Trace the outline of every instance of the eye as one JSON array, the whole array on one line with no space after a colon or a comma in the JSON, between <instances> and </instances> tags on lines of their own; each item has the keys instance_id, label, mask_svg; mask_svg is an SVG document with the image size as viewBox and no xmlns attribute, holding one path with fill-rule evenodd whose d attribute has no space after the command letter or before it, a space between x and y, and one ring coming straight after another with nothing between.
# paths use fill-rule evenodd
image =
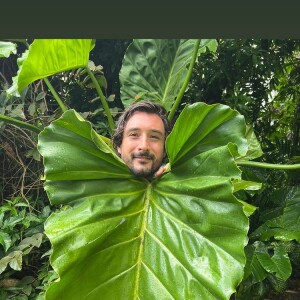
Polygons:
<instances>
[{"instance_id":1,"label":"eye","mask_svg":"<svg viewBox=\"0 0 300 300\"><path fill-rule=\"evenodd\" d=\"M138 137L138 134L134 132L132 132L128 134L130 135L128 136L133 137Z\"/></svg>"},{"instance_id":2,"label":"eye","mask_svg":"<svg viewBox=\"0 0 300 300\"><path fill-rule=\"evenodd\" d=\"M161 138L159 136L155 135L151 135L150 138L155 140L159 140Z\"/></svg>"}]
</instances>

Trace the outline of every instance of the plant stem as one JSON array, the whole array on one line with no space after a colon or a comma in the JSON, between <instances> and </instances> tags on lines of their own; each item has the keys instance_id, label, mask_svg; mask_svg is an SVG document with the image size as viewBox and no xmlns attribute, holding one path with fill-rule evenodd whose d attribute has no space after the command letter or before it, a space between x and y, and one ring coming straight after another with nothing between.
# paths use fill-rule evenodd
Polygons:
<instances>
[{"instance_id":1,"label":"plant stem","mask_svg":"<svg viewBox=\"0 0 300 300\"><path fill-rule=\"evenodd\" d=\"M94 84L100 98L100 100L101 102L107 117L111 132L113 132L115 126L114 121L110 112L108 104L107 104L105 96L103 94L98 82L93 74L87 65L85 68L92 81Z\"/></svg>"},{"instance_id":2,"label":"plant stem","mask_svg":"<svg viewBox=\"0 0 300 300\"><path fill-rule=\"evenodd\" d=\"M198 55L198 51L200 43L200 40L197 40L195 44L192 57L187 74L183 84L179 92L175 101L169 114L168 119L171 122L174 117L175 113L180 103L185 92L187 86L191 77L193 69L196 59Z\"/></svg>"},{"instance_id":3,"label":"plant stem","mask_svg":"<svg viewBox=\"0 0 300 300\"><path fill-rule=\"evenodd\" d=\"M16 125L19 127L30 130L36 133L40 133L41 129L40 129L37 127L28 123L18 120L14 118L10 117L0 114L0 120L2 120L2 121Z\"/></svg>"},{"instance_id":4,"label":"plant stem","mask_svg":"<svg viewBox=\"0 0 300 300\"><path fill-rule=\"evenodd\" d=\"M263 168L274 169L285 170L289 170L300 169L300 164L293 164L289 165L283 164L275 164L258 162L250 161L236 161L237 165L242 166L246 166Z\"/></svg>"},{"instance_id":5,"label":"plant stem","mask_svg":"<svg viewBox=\"0 0 300 300\"><path fill-rule=\"evenodd\" d=\"M49 78L45 78L43 79L46 84L51 92L55 99L59 105L62 111L64 112L68 109L67 108L62 101L57 93L48 79Z\"/></svg>"}]
</instances>

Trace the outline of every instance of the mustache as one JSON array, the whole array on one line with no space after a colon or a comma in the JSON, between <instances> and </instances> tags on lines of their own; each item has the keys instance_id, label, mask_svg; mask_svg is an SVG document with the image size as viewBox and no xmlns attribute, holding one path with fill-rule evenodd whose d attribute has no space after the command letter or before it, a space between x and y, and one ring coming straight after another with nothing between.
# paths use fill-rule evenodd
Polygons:
<instances>
[{"instance_id":1,"label":"mustache","mask_svg":"<svg viewBox=\"0 0 300 300\"><path fill-rule=\"evenodd\" d=\"M134 153L132 154L132 158L144 158L152 160L156 159L154 158L156 157L148 152L140 152L138 153Z\"/></svg>"}]
</instances>

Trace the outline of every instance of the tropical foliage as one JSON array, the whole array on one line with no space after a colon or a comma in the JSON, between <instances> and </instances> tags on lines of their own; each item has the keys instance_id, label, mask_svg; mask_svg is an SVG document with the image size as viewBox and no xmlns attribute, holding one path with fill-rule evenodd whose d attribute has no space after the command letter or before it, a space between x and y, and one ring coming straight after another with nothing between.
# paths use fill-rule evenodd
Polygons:
<instances>
[{"instance_id":1,"label":"tropical foliage","mask_svg":"<svg viewBox=\"0 0 300 300\"><path fill-rule=\"evenodd\" d=\"M299 231L295 225L298 215L299 191L296 165L293 171L258 170L250 166L253 159L275 163L297 163L299 140L297 136L297 81L296 72L297 42L275 42L264 47L270 51L263 56L262 45L251 41L221 41L205 40L134 40L126 51L120 72L121 107L115 96L107 94L109 84L102 66L90 61L98 41L86 40L35 40L30 44L29 49L20 53L18 73L11 85L4 81L6 92L2 94L1 108L4 132L7 137L4 152L23 164L17 173L22 179L21 189L15 188L14 197L19 193L21 197L7 199L3 204L2 218L3 222L1 264L2 268L1 295L7 298L24 299L42 296L49 283L59 276L60 280L51 284L47 292L47 299L66 298L70 299L95 298L100 294L108 299L128 295L128 299L140 298L211 299L228 299L231 295L237 299L260 299L272 288L277 292L285 291L294 266L299 265ZM151 182L133 177L124 164L115 154L108 138L113 129L115 116L128 104L145 98L162 103L170 113L170 119L178 119L165 145L172 168L159 179ZM272 105L282 110L286 127L281 132L286 133L285 152L276 149L284 135L263 135L261 131L268 126L262 116L271 110L261 109ZM45 189L52 205L48 202L40 188L40 179L36 178L37 185L31 185L27 171L41 175L40 151L45 165ZM17 132L23 139L26 151L23 158L9 143L9 131ZM240 114L225 105L208 105L200 102L212 102L208 91L221 91L214 101L226 104L244 114L249 125L253 124L254 131L248 127ZM0 44L0 55L6 58L17 53L16 43L4 42ZM29 276L25 266L30 265L34 252L39 276ZM239 67L235 70L226 66L220 67L233 52ZM49 237L53 247L51 263L56 273L49 267ZM72 106L84 108L97 107L92 111L68 110ZM74 100L75 91L82 93L82 104ZM272 126L280 124L274 114L270 114ZM264 67L273 57L275 69ZM280 192L279 187L283 178L287 187ZM261 151L254 133L258 136L265 151ZM40 131L38 153L35 146L37 141L36 133ZM250 69L247 58L256 56ZM287 106L280 104L284 96L288 97ZM264 86L269 98L262 98ZM257 90L258 81L266 84ZM225 85L222 71L227 72ZM33 147L28 147L26 141L32 141ZM100 98L101 109L95 105ZM253 106L257 108L259 114L254 114ZM287 126L291 119L295 127ZM46 226L44 236L43 225L47 217ZM8 280L17 277L22 278L12 282ZM238 56L238 48L245 54ZM125 50L130 41L124 41ZM255 213L252 204L259 208ZM198 84L206 84L206 90ZM37 223L39 229L33 230Z\"/></svg>"}]
</instances>

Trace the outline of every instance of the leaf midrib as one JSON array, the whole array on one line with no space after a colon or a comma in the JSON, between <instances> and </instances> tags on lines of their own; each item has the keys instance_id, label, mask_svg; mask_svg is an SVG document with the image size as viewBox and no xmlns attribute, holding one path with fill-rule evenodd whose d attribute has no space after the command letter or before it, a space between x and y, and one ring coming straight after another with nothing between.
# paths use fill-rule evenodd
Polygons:
<instances>
[{"instance_id":1,"label":"leaf midrib","mask_svg":"<svg viewBox=\"0 0 300 300\"><path fill-rule=\"evenodd\" d=\"M136 276L136 280L134 288L134 292L133 299L139 299L139 293L140 279L141 269L142 259L144 247L144 241L146 229L146 226L148 218L148 212L150 203L150 199L151 189L152 188L151 183L149 183L146 190L144 200L145 203L144 208L141 225L140 236L141 241L140 242L139 252L138 253L136 266L137 266Z\"/></svg>"}]
</instances>

